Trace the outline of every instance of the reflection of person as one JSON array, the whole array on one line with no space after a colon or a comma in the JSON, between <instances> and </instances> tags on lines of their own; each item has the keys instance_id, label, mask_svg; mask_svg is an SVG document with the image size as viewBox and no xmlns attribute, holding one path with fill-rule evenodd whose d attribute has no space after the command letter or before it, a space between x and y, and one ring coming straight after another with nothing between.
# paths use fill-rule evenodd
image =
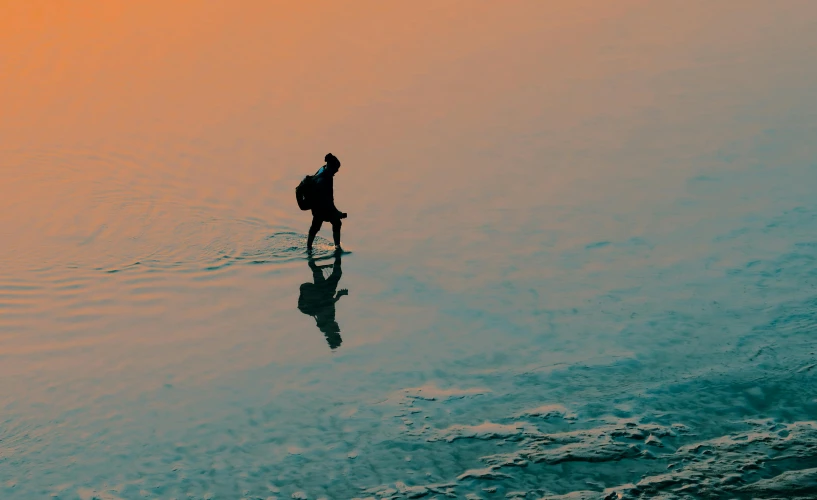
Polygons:
<instances>
[{"instance_id":1,"label":"reflection of person","mask_svg":"<svg viewBox=\"0 0 817 500\"><path fill-rule=\"evenodd\" d=\"M324 221L332 223L334 242L336 249L340 250L341 219L346 218L347 214L339 211L334 205L333 186L333 178L340 168L341 164L337 157L330 153L325 156L326 164L315 174L315 184L313 198L313 206L312 210L313 218L311 226L309 230L307 244L307 251L311 251L313 242Z\"/></svg>"},{"instance_id":2,"label":"reflection of person","mask_svg":"<svg viewBox=\"0 0 817 500\"><path fill-rule=\"evenodd\" d=\"M298 307L300 311L315 318L318 327L324 334L331 349L335 349L340 346L342 340L339 326L335 320L335 303L343 296L348 294L348 290L342 289L336 292L337 287L342 274L341 263L341 252L336 252L334 264L318 266L312 258L307 261L312 272L314 283L303 283L300 287L300 294L298 302ZM333 268L330 276L326 279L322 271L326 268Z\"/></svg>"}]
</instances>

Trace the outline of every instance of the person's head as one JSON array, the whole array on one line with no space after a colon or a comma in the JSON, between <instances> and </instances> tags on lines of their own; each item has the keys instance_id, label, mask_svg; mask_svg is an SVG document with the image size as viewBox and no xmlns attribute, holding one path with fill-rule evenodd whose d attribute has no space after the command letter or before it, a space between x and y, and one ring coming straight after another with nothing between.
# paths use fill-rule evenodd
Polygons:
<instances>
[{"instance_id":1,"label":"person's head","mask_svg":"<svg viewBox=\"0 0 817 500\"><path fill-rule=\"evenodd\" d=\"M328 153L325 157L325 160L328 168L333 172L337 172L340 168L341 164L337 157L335 157L332 153Z\"/></svg>"}]
</instances>

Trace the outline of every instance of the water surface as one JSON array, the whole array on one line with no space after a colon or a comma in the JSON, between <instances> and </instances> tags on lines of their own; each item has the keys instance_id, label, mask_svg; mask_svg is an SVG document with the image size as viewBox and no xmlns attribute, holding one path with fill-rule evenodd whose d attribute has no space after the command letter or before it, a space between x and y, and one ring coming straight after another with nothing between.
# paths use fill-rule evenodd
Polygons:
<instances>
[{"instance_id":1,"label":"water surface","mask_svg":"<svg viewBox=\"0 0 817 500\"><path fill-rule=\"evenodd\" d=\"M448 2L282 5L265 2L11 3L0 7L0 239L0 495L4 498L124 499L149 498L811 498L817 490L817 344L817 218L816 6L792 2ZM350 214L342 233L350 253L335 257L324 238L312 262L302 250L310 215L299 211L291 194L300 177L317 169L330 150L344 162L335 182L337 205Z\"/></svg>"}]
</instances>

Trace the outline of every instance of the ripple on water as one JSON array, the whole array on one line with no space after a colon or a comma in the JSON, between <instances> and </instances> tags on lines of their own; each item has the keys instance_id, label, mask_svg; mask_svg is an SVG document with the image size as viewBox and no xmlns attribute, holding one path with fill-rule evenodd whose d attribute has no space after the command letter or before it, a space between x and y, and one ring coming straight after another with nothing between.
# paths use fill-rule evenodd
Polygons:
<instances>
[{"instance_id":1,"label":"ripple on water","mask_svg":"<svg viewBox=\"0 0 817 500\"><path fill-rule=\"evenodd\" d=\"M238 214L234 206L212 195L212 180L200 179L171 164L164 165L161 159L102 151L64 150L21 151L3 153L3 165L8 172L0 191L0 210L18 215L5 221L0 230L15 235L15 241L0 248L2 260L18 270L30 270L44 267L88 269L114 274L139 268L190 271L215 271L240 262L252 264L274 264L305 258L305 234L281 231L281 227L260 218ZM321 259L333 250L325 239L318 238L314 256Z\"/></svg>"},{"instance_id":2,"label":"ripple on water","mask_svg":"<svg viewBox=\"0 0 817 500\"><path fill-rule=\"evenodd\" d=\"M498 485L507 491L505 497L556 499L608 499L775 498L779 495L790 498L817 492L817 422L803 421L784 423L771 419L736 422L747 430L697 441L695 430L679 423L668 425L644 422L638 419L606 417L593 426L593 421L582 422L585 428L564 432L545 432L530 421L507 424L488 422L477 425L455 425L438 431L426 426L426 440L448 442L454 447L459 440L491 441L510 450L481 456L482 467L465 470L450 482L398 481L366 489L363 497L399 499L441 495L454 498L496 493ZM542 466L559 466L566 463L583 464L584 478L602 477L606 462L619 471L609 476L621 476L624 469L644 471L636 482L609 486L587 480L595 489L578 489L565 493L554 493L551 488L564 489L568 483L554 479L555 470L545 474ZM537 415L540 410L530 410L523 415Z\"/></svg>"},{"instance_id":3,"label":"ripple on water","mask_svg":"<svg viewBox=\"0 0 817 500\"><path fill-rule=\"evenodd\" d=\"M137 269L151 269L172 271L199 272L219 271L237 264L257 265L262 264L281 264L310 258L321 259L331 257L335 251L334 245L320 236L316 237L311 255L306 252L306 235L294 232L276 232L270 235L256 235L252 238L248 236L233 241L225 238L216 239L204 245L197 245L175 250L155 252L144 258L130 264L110 267L94 267L95 270L112 274Z\"/></svg>"}]
</instances>

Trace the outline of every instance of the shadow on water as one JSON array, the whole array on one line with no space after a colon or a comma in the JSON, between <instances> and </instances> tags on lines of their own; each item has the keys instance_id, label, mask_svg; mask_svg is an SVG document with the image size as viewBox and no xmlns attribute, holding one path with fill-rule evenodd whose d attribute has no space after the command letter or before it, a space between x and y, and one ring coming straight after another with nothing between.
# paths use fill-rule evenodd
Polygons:
<instances>
[{"instance_id":1,"label":"shadow on water","mask_svg":"<svg viewBox=\"0 0 817 500\"><path fill-rule=\"evenodd\" d=\"M329 347L333 350L339 347L342 342L339 326L335 319L336 310L334 305L343 296L349 294L347 289L336 290L342 275L341 260L341 252L337 252L334 259L334 263L318 266L314 258L308 259L308 264L313 274L313 282L304 283L300 285L300 293L298 303L298 309L303 313L313 317L319 330L325 335ZM325 278L324 269L331 269L329 276Z\"/></svg>"}]
</instances>

